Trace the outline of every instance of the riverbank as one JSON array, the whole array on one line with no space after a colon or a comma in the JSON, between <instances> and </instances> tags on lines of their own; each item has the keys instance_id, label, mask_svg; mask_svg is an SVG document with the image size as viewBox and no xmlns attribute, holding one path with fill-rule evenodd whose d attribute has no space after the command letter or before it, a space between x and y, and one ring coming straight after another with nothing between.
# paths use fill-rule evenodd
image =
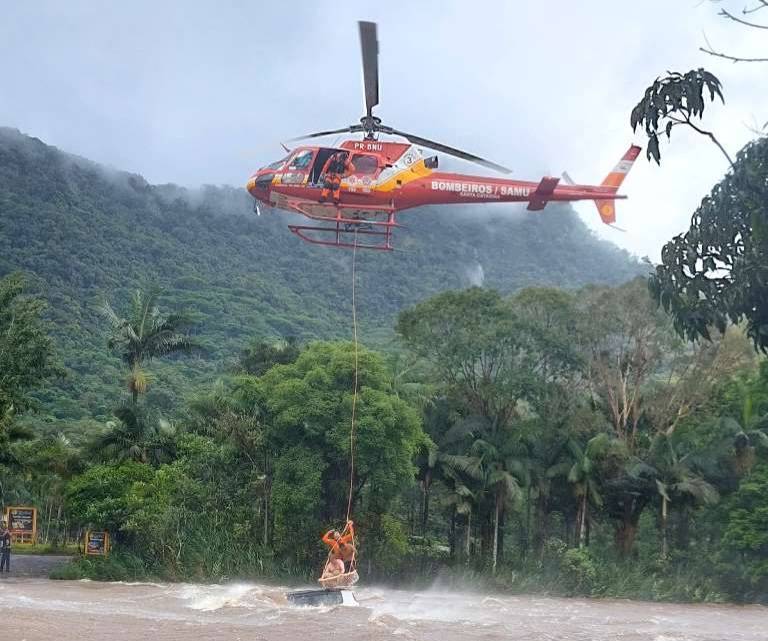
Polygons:
<instances>
[{"instance_id":1,"label":"riverbank","mask_svg":"<svg viewBox=\"0 0 768 641\"><path fill-rule=\"evenodd\" d=\"M746 591L747 579L708 566L702 562L680 560L663 563L596 559L584 550L568 550L553 563L529 563L502 566L494 574L490 569L459 564L450 565L425 558L418 558L395 573L363 574L362 581L399 589L422 590L438 584L448 589L492 590L505 595L538 595L544 597L567 597L612 598L673 603L744 603L768 604L768 595L763 591ZM160 564L149 565L137 555L123 551L116 551L106 559L95 557L74 557L72 562L56 567L50 575L51 579L140 582L198 583L209 584L236 581L253 581L270 584L296 585L312 580L316 575L307 568L292 568L273 563L240 563L231 574L210 575L198 568L197 572L179 576Z\"/></svg>"}]
</instances>

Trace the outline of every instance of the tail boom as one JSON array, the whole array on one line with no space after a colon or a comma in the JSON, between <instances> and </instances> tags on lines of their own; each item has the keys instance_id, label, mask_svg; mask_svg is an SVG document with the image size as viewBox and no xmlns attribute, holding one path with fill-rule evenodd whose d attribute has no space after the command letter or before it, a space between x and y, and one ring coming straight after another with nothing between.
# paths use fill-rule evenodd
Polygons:
<instances>
[{"instance_id":1,"label":"tail boom","mask_svg":"<svg viewBox=\"0 0 768 641\"><path fill-rule=\"evenodd\" d=\"M601 187L607 188L614 194L617 192L633 165L641 150L640 146L632 145L614 168L606 177L601 184ZM615 204L615 197L613 198L599 198L594 200L596 206L599 214L603 222L610 225L615 223L616 219Z\"/></svg>"},{"instance_id":2,"label":"tail boom","mask_svg":"<svg viewBox=\"0 0 768 641\"><path fill-rule=\"evenodd\" d=\"M627 197L616 193L640 152L640 147L632 145L600 185L559 184L560 178L545 176L538 182L510 180L500 178L437 172L405 184L393 201L394 210L400 211L414 207L433 204L454 204L474 202L511 202L528 203L528 210L539 211L550 202L570 202L584 200L593 200L604 223L611 224L615 221L615 200ZM572 182L566 178L567 183Z\"/></svg>"}]
</instances>

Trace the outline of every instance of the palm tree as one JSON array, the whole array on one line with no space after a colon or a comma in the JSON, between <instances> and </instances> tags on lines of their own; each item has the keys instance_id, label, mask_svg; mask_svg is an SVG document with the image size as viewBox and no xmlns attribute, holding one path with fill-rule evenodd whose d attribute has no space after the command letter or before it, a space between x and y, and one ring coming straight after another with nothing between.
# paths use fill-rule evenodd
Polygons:
<instances>
[{"instance_id":1,"label":"palm tree","mask_svg":"<svg viewBox=\"0 0 768 641\"><path fill-rule=\"evenodd\" d=\"M92 446L98 456L105 460L133 460L137 462L158 464L172 459L175 452L175 428L172 424L156 415L144 407L133 403L126 403L114 411L119 423L108 422L107 430L95 439Z\"/></svg>"},{"instance_id":2,"label":"palm tree","mask_svg":"<svg viewBox=\"0 0 768 641\"><path fill-rule=\"evenodd\" d=\"M745 381L737 381L739 401L741 406L738 420L729 415L720 419L721 428L728 436L734 449L734 466L739 477L749 472L756 460L756 451L758 446L768 447L768 435L765 430L768 426L768 415L759 415L754 406L754 392Z\"/></svg>"},{"instance_id":3,"label":"palm tree","mask_svg":"<svg viewBox=\"0 0 768 641\"><path fill-rule=\"evenodd\" d=\"M201 348L185 331L191 326L191 320L184 314L162 314L157 307L160 290L154 287L145 292L137 289L132 298L130 314L127 318L120 317L107 301L99 309L111 325L112 334L107 344L110 348L119 352L122 360L130 369L127 384L133 403L137 403L140 394L145 393L148 385L148 378L141 368L143 364L155 358L178 353L188 354Z\"/></svg>"},{"instance_id":4,"label":"palm tree","mask_svg":"<svg viewBox=\"0 0 768 641\"><path fill-rule=\"evenodd\" d=\"M18 462L12 450L12 445L17 442L32 440L35 437L33 431L28 427L15 422L15 413L13 405L8 405L0 417L0 464L12 466L16 466Z\"/></svg>"},{"instance_id":5,"label":"palm tree","mask_svg":"<svg viewBox=\"0 0 768 641\"><path fill-rule=\"evenodd\" d=\"M430 493L433 482L444 476L445 458L449 453L449 446L454 443L451 427L455 419L446 396L434 397L425 393L425 385L417 391L423 401L419 405L422 411L423 428L428 438L423 439L414 459L417 470L417 477L422 493L421 518L421 535L426 537L428 524L430 501ZM419 403L418 398L411 397L414 403Z\"/></svg>"},{"instance_id":6,"label":"palm tree","mask_svg":"<svg viewBox=\"0 0 768 641\"><path fill-rule=\"evenodd\" d=\"M573 458L573 463L568 471L568 482L573 485L574 494L579 501L579 507L576 519L579 530L579 547L583 548L586 541L586 536L589 507L590 502L597 508L603 507L603 499L600 489L600 462L610 456L622 458L626 455L626 447L624 442L607 433L603 433L591 438L583 449L575 440L569 443L568 448Z\"/></svg>"},{"instance_id":7,"label":"palm tree","mask_svg":"<svg viewBox=\"0 0 768 641\"><path fill-rule=\"evenodd\" d=\"M692 451L682 454L673 434L661 432L654 437L646 460L635 459L630 466L630 473L635 476L644 476L653 481L653 486L661 501L661 510L659 523L661 536L661 556L665 559L668 555L668 519L670 507L673 503L682 503L686 501L707 505L716 503L719 499L719 494L714 486L705 480L699 471L703 464L699 459L699 453Z\"/></svg>"},{"instance_id":8,"label":"palm tree","mask_svg":"<svg viewBox=\"0 0 768 641\"><path fill-rule=\"evenodd\" d=\"M478 487L474 492L479 500L485 493L492 501L493 511L492 570L496 571L499 554L499 528L501 515L508 502L522 497L521 486L529 483L528 463L521 439L508 428L496 427L490 420L477 416L473 416L459 423L454 430L467 430L472 436L472 443L468 455L444 455L445 463L478 482Z\"/></svg>"},{"instance_id":9,"label":"palm tree","mask_svg":"<svg viewBox=\"0 0 768 641\"><path fill-rule=\"evenodd\" d=\"M453 469L448 465L444 463L444 480L449 489L449 493L446 497L445 502L452 507L456 514L464 515L465 519L465 529L463 547L465 562L469 562L470 557L472 514L476 510L477 502L477 497L458 471Z\"/></svg>"},{"instance_id":10,"label":"palm tree","mask_svg":"<svg viewBox=\"0 0 768 641\"><path fill-rule=\"evenodd\" d=\"M552 470L553 474L565 474L568 482L573 486L573 491L578 503L576 522L578 532L579 548L584 548L586 540L586 526L589 519L589 507L590 503L598 508L602 507L603 500L600 488L600 474L599 461L604 457L612 453L617 453L622 450L622 443L607 433L602 433L590 439L584 447L572 439L566 446L572 458Z\"/></svg>"}]
</instances>

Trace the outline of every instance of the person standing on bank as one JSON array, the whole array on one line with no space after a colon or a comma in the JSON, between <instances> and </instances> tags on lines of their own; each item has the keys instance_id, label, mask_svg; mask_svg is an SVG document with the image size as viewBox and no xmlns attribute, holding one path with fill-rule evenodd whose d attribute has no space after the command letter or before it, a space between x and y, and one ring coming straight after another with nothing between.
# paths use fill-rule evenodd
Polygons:
<instances>
[{"instance_id":1,"label":"person standing on bank","mask_svg":"<svg viewBox=\"0 0 768 641\"><path fill-rule=\"evenodd\" d=\"M8 574L10 571L11 536L11 534L7 527L6 521L4 519L0 525L0 573L4 569Z\"/></svg>"}]
</instances>

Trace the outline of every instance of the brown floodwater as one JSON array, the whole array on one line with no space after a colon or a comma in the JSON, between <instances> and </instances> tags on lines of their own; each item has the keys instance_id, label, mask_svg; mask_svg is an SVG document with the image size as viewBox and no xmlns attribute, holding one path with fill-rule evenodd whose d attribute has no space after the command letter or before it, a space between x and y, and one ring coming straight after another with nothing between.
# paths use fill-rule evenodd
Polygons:
<instances>
[{"instance_id":1,"label":"brown floodwater","mask_svg":"<svg viewBox=\"0 0 768 641\"><path fill-rule=\"evenodd\" d=\"M232 583L223 585L73 582L38 579L1 579L0 584L0 633L3 638L30 641L57 640L108 641L200 640L283 641L343 638L347 641L389 639L436 641L501 640L588 641L768 641L768 608L760 606L687 605L615 600L564 599L533 596L513 596L436 588L420 591L365 587L354 589L360 607L299 608L288 605L281 588L250 583Z\"/></svg>"}]
</instances>

